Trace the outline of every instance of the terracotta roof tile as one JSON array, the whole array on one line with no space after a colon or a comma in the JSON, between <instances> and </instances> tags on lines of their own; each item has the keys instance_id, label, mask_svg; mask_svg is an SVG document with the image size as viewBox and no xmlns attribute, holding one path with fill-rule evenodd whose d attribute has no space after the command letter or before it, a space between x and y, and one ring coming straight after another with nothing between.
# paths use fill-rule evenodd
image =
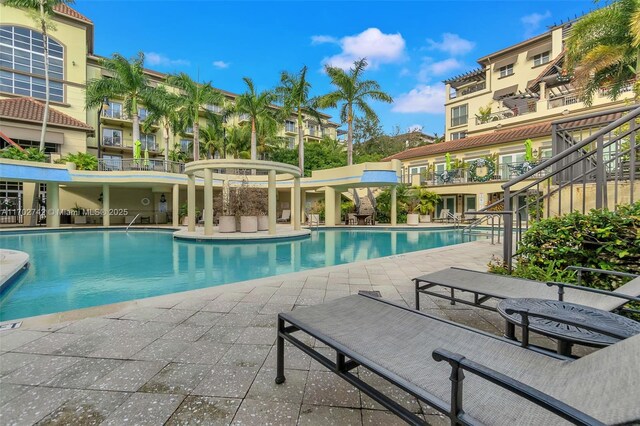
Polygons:
<instances>
[{"instance_id":1,"label":"terracotta roof tile","mask_svg":"<svg viewBox=\"0 0 640 426\"><path fill-rule=\"evenodd\" d=\"M76 10L63 3L61 3L54 6L54 9L57 13L68 16L75 19L83 21L89 23L93 23L90 19L76 11Z\"/></svg>"},{"instance_id":2,"label":"terracotta roof tile","mask_svg":"<svg viewBox=\"0 0 640 426\"><path fill-rule=\"evenodd\" d=\"M14 120L41 123L44 111L44 104L37 100L27 97L20 98L0 99L0 117L14 119ZM93 128L85 123L50 107L49 114L48 124L54 126L80 129L86 131L93 131Z\"/></svg>"},{"instance_id":3,"label":"terracotta roof tile","mask_svg":"<svg viewBox=\"0 0 640 426\"><path fill-rule=\"evenodd\" d=\"M545 122L524 126L496 131L466 138L454 140L412 148L393 155L382 160L387 161L394 159L403 160L450 152L462 151L509 142L524 141L529 138L535 138L551 135L551 125L553 121ZM588 119L581 119L562 125L563 129L578 128L586 128L591 126L598 127L605 123L610 123L621 117L622 113L611 113Z\"/></svg>"}]
</instances>

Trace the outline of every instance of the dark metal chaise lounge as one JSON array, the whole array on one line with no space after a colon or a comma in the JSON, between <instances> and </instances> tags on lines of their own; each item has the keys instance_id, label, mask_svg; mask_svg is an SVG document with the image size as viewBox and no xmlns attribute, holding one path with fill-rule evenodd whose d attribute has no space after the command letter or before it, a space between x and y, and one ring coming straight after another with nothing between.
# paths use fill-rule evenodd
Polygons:
<instances>
[{"instance_id":1,"label":"dark metal chaise lounge","mask_svg":"<svg viewBox=\"0 0 640 426\"><path fill-rule=\"evenodd\" d=\"M416 309L420 309L420 293L450 300L452 304L461 303L492 310L496 308L485 303L492 299L525 298L555 299L587 306L607 311L612 311L620 309L627 303L640 297L640 277L634 274L577 267L569 267L579 272L600 273L635 278L611 292L562 283L548 283L452 267L415 278L415 291ZM456 291L472 293L473 297L471 301L456 296ZM448 295L442 292L433 291L433 287L442 287L450 290Z\"/></svg>"},{"instance_id":2,"label":"dark metal chaise lounge","mask_svg":"<svg viewBox=\"0 0 640 426\"><path fill-rule=\"evenodd\" d=\"M640 386L640 335L627 339L577 360L573 360L543 350L520 347L518 343L366 295L353 295L324 304L299 309L278 315L277 362L276 383L284 383L284 340L288 341L390 410L410 424L425 424L422 419L360 379L352 370L361 365L448 416L453 424L561 424L567 421L576 424L619 424L640 421L640 406L637 393ZM335 350L336 359L332 361L296 337L304 332Z\"/></svg>"}]
</instances>

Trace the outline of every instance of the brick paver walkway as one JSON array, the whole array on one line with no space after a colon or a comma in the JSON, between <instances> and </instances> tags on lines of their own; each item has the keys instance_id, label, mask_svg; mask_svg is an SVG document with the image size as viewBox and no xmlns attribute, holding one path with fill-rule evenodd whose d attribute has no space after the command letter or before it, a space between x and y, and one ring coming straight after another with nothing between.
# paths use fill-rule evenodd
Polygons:
<instances>
[{"instance_id":1,"label":"brick paver walkway","mask_svg":"<svg viewBox=\"0 0 640 426\"><path fill-rule=\"evenodd\" d=\"M291 346L286 349L286 384L275 386L275 322L277 313L324 302L364 290L379 290L383 297L412 306L414 302L412 277L453 265L485 271L492 254L497 254L500 248L481 241L467 244L367 261L149 299L138 305L116 313L59 324L31 327L0 333L0 424L71 424L78 425L169 424L323 425L402 424L399 420L363 394ZM421 304L425 311L493 333L501 333L502 322L496 314L462 305L451 306L447 301L425 296ZM359 369L359 375L377 386L389 389L398 400L433 424L447 423L436 412L363 369Z\"/></svg>"}]
</instances>

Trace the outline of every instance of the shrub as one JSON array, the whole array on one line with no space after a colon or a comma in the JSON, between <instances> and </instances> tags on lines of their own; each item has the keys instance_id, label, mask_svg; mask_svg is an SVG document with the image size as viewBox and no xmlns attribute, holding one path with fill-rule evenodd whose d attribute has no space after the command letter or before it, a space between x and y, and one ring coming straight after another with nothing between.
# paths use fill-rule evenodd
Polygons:
<instances>
[{"instance_id":1,"label":"shrub","mask_svg":"<svg viewBox=\"0 0 640 426\"><path fill-rule=\"evenodd\" d=\"M526 278L542 280L555 280L566 281L571 279L563 269L572 265L634 273L638 273L640 262L640 201L631 205L619 206L616 211L602 210L593 210L586 215L576 212L561 217L545 219L534 222L524 234L516 254L517 262L512 274ZM608 290L612 290L620 286L623 281L611 276L600 274L584 274L583 285ZM504 266L494 260L489 266L491 271L496 273L507 272Z\"/></svg>"},{"instance_id":2,"label":"shrub","mask_svg":"<svg viewBox=\"0 0 640 426\"><path fill-rule=\"evenodd\" d=\"M98 169L98 161L97 157L91 154L80 152L74 154L69 154L58 161L60 163L64 163L69 162L75 164L77 170L85 170L94 171Z\"/></svg>"},{"instance_id":3,"label":"shrub","mask_svg":"<svg viewBox=\"0 0 640 426\"><path fill-rule=\"evenodd\" d=\"M46 162L46 155L37 148L27 148L23 151L16 147L12 146L6 148L0 152L0 157L2 158L25 161Z\"/></svg>"}]
</instances>

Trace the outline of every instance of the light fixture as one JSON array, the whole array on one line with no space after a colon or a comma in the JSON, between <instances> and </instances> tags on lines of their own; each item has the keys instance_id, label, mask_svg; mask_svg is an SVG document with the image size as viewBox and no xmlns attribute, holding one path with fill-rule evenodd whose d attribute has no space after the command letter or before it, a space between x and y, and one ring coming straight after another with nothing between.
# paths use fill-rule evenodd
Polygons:
<instances>
[{"instance_id":1,"label":"light fixture","mask_svg":"<svg viewBox=\"0 0 640 426\"><path fill-rule=\"evenodd\" d=\"M568 115L570 111L567 109L566 109L561 113L564 115Z\"/></svg>"}]
</instances>

